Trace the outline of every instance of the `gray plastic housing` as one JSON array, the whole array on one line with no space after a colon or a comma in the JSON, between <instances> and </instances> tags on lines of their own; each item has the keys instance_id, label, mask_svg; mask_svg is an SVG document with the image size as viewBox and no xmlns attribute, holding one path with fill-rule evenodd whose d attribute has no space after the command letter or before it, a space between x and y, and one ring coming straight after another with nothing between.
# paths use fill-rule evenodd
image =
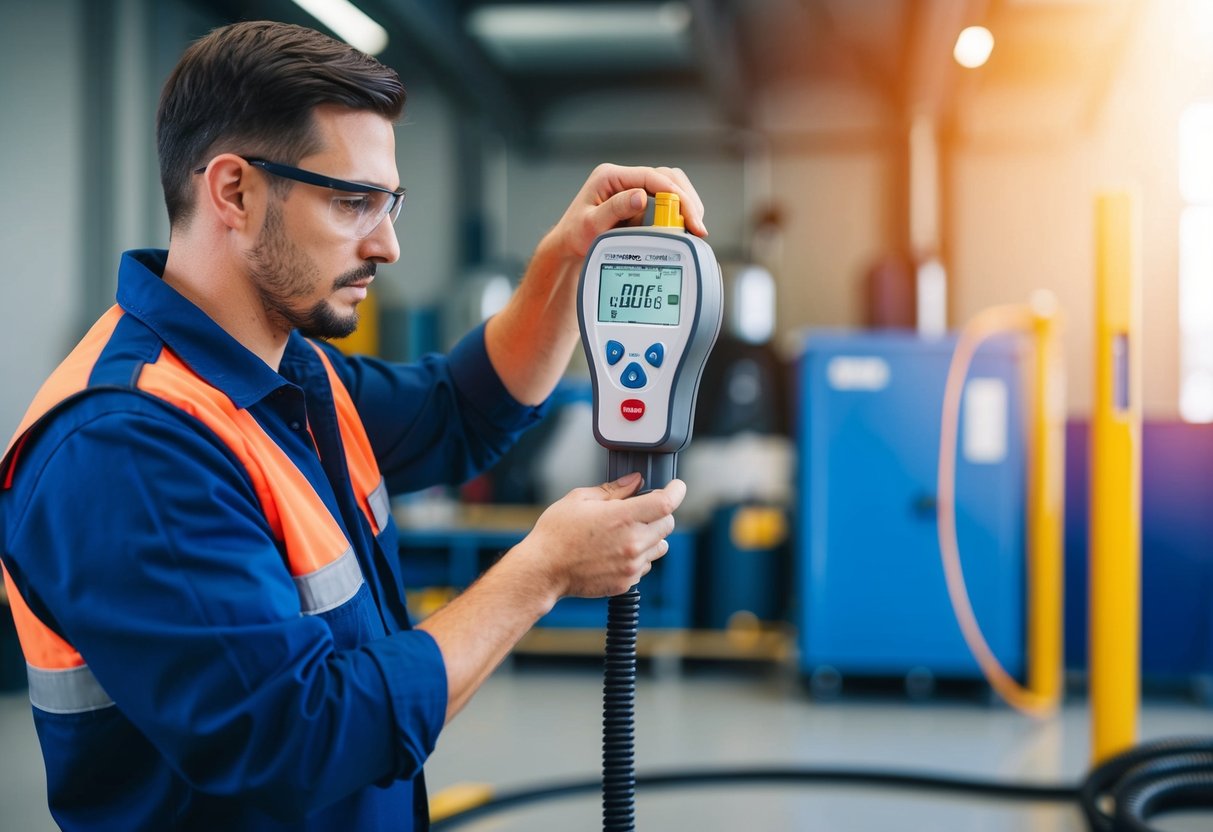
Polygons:
<instances>
[{"instance_id":1,"label":"gray plastic housing","mask_svg":"<svg viewBox=\"0 0 1213 832\"><path fill-rule=\"evenodd\" d=\"M622 452L675 453L685 447L691 438L698 390L706 360L720 332L723 315L723 288L719 265L708 243L682 229L652 226L614 229L599 236L590 247L581 274L578 293L578 314L583 346L590 369L594 401L594 432L597 442L608 450ZM650 257L664 264L675 262L682 268L681 313L676 327L638 323L599 322L601 269L610 262L646 262ZM627 354L613 366L606 361L605 344L609 339L634 344L663 343L666 355L660 368L643 365L652 380L641 389L624 388L618 375L630 360L642 361L635 352ZM618 412L624 400L642 400L646 406L642 426L624 419ZM674 460L667 461L668 470L655 480L673 477Z\"/></svg>"}]
</instances>

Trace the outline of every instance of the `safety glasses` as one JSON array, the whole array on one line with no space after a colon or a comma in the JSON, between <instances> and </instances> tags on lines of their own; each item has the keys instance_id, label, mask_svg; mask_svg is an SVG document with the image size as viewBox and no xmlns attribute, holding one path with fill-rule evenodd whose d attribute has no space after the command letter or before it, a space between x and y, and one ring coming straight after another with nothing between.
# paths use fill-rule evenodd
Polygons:
<instances>
[{"instance_id":1,"label":"safety glasses","mask_svg":"<svg viewBox=\"0 0 1213 832\"><path fill-rule=\"evenodd\" d=\"M404 188L394 191L379 186L342 180L299 168L256 158L245 158L246 163L264 170L267 174L338 192L330 199L329 216L334 225L357 238L364 238L374 231L386 216L394 223L400 213L406 192ZM206 167L196 169L194 173L203 173Z\"/></svg>"}]
</instances>

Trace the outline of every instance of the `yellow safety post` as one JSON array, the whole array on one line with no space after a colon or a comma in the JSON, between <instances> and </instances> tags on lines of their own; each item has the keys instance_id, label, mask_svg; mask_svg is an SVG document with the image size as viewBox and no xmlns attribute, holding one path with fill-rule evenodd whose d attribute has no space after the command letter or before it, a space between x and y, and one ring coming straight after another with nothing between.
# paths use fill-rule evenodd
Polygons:
<instances>
[{"instance_id":1,"label":"yellow safety post","mask_svg":"<svg viewBox=\"0 0 1213 832\"><path fill-rule=\"evenodd\" d=\"M1028 685L1034 694L1047 701L1060 702L1063 678L1063 574L1063 532L1065 380L1059 337L1058 304L1052 292L1040 291L1032 296L1031 303L1035 364L1030 422L1031 448L1028 501L1029 562Z\"/></svg>"},{"instance_id":2,"label":"yellow safety post","mask_svg":"<svg viewBox=\"0 0 1213 832\"><path fill-rule=\"evenodd\" d=\"M1095 396L1090 435L1090 574L1089 667L1093 763L1097 764L1132 746L1136 741L1140 682L1140 320L1140 284L1137 251L1138 228L1132 196L1119 192L1100 195L1096 203Z\"/></svg>"},{"instance_id":3,"label":"yellow safety post","mask_svg":"<svg viewBox=\"0 0 1213 832\"><path fill-rule=\"evenodd\" d=\"M349 336L339 339L333 339L332 343L347 355L358 354L376 356L380 354L380 339L379 316L377 290L371 289L364 300L358 304L359 325L357 329Z\"/></svg>"}]
</instances>

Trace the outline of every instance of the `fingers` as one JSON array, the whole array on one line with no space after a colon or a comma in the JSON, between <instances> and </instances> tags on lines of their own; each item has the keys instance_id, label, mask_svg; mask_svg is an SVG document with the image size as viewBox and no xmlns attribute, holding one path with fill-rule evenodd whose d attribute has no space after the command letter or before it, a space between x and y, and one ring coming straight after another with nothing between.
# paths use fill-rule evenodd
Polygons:
<instances>
[{"instance_id":1,"label":"fingers","mask_svg":"<svg viewBox=\"0 0 1213 832\"><path fill-rule=\"evenodd\" d=\"M696 190L683 170L679 168L671 168L661 167L656 170L669 177L675 184L674 191L679 194L682 206L682 212L688 228L701 236L707 236L708 232L703 220L705 208Z\"/></svg>"},{"instance_id":2,"label":"fingers","mask_svg":"<svg viewBox=\"0 0 1213 832\"><path fill-rule=\"evenodd\" d=\"M668 553L670 547L669 543L666 539L662 539L653 547L645 553L644 558L639 571L639 577L645 576L652 570L654 562ZM631 583L638 583L638 578Z\"/></svg>"},{"instance_id":3,"label":"fingers","mask_svg":"<svg viewBox=\"0 0 1213 832\"><path fill-rule=\"evenodd\" d=\"M703 221L704 205L686 173L678 167L626 167L608 164L598 166L590 180L598 180L592 190L597 193L598 201L604 206L615 198L638 188L650 195L665 191L678 194L688 230L704 237L709 233ZM616 223L636 217L647 202L642 200L637 208L630 208L635 197L629 192L626 200L613 210L623 211L627 207L630 213L616 213Z\"/></svg>"},{"instance_id":4,"label":"fingers","mask_svg":"<svg viewBox=\"0 0 1213 832\"><path fill-rule=\"evenodd\" d=\"M590 495L600 496L604 499L623 499L629 497L639 488L643 481L641 474L637 472L632 472L612 482L604 483L597 488L590 490Z\"/></svg>"},{"instance_id":5,"label":"fingers","mask_svg":"<svg viewBox=\"0 0 1213 832\"><path fill-rule=\"evenodd\" d=\"M686 494L686 486L683 481L675 479L664 487L633 498L627 502L632 512L632 517L639 522L651 523L665 517L669 517L681 504Z\"/></svg>"},{"instance_id":6,"label":"fingers","mask_svg":"<svg viewBox=\"0 0 1213 832\"><path fill-rule=\"evenodd\" d=\"M651 570L653 561L665 556L671 546L667 539L675 530L674 511L683 500L687 489L681 480L675 480L665 487L643 495L633 496L644 481L639 474L633 473L600 486L576 489L546 510L524 542L512 550L516 561L528 552L532 557L523 559L543 579L549 580L553 591L559 596L601 597L625 591Z\"/></svg>"}]
</instances>

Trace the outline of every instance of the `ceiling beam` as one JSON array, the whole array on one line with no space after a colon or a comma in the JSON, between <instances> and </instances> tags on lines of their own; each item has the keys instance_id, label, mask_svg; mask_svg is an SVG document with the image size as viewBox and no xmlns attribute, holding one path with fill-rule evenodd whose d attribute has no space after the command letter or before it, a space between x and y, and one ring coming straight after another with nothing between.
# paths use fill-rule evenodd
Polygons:
<instances>
[{"instance_id":1,"label":"ceiling beam","mask_svg":"<svg viewBox=\"0 0 1213 832\"><path fill-rule=\"evenodd\" d=\"M432 68L438 81L451 94L484 115L510 143L530 144L534 138L529 109L523 97L497 68L479 45L465 33L457 4L442 0L361 0L361 5L370 12L375 8L382 23L392 32L400 34L422 63Z\"/></svg>"},{"instance_id":2,"label":"ceiling beam","mask_svg":"<svg viewBox=\"0 0 1213 832\"><path fill-rule=\"evenodd\" d=\"M716 101L727 123L736 127L748 127L752 121L748 98L746 94L745 67L737 41L735 21L726 19L719 0L690 0L692 48L700 71L712 96Z\"/></svg>"},{"instance_id":3,"label":"ceiling beam","mask_svg":"<svg viewBox=\"0 0 1213 832\"><path fill-rule=\"evenodd\" d=\"M924 0L910 3L911 17L908 29L909 38L904 75L906 79L904 109L907 120L923 114L944 122L954 107L954 92L958 69L952 55L956 37L963 28L984 22L989 0Z\"/></svg>"},{"instance_id":4,"label":"ceiling beam","mask_svg":"<svg viewBox=\"0 0 1213 832\"><path fill-rule=\"evenodd\" d=\"M1143 0L1130 0L1128 5L1120 9L1121 18L1113 36L1101 54L1102 58L1091 73L1084 107L1079 122L1081 130L1089 131L1094 128L1104 108L1117 75L1117 70L1121 67L1128 52L1133 35L1140 30L1146 4Z\"/></svg>"}]
</instances>

